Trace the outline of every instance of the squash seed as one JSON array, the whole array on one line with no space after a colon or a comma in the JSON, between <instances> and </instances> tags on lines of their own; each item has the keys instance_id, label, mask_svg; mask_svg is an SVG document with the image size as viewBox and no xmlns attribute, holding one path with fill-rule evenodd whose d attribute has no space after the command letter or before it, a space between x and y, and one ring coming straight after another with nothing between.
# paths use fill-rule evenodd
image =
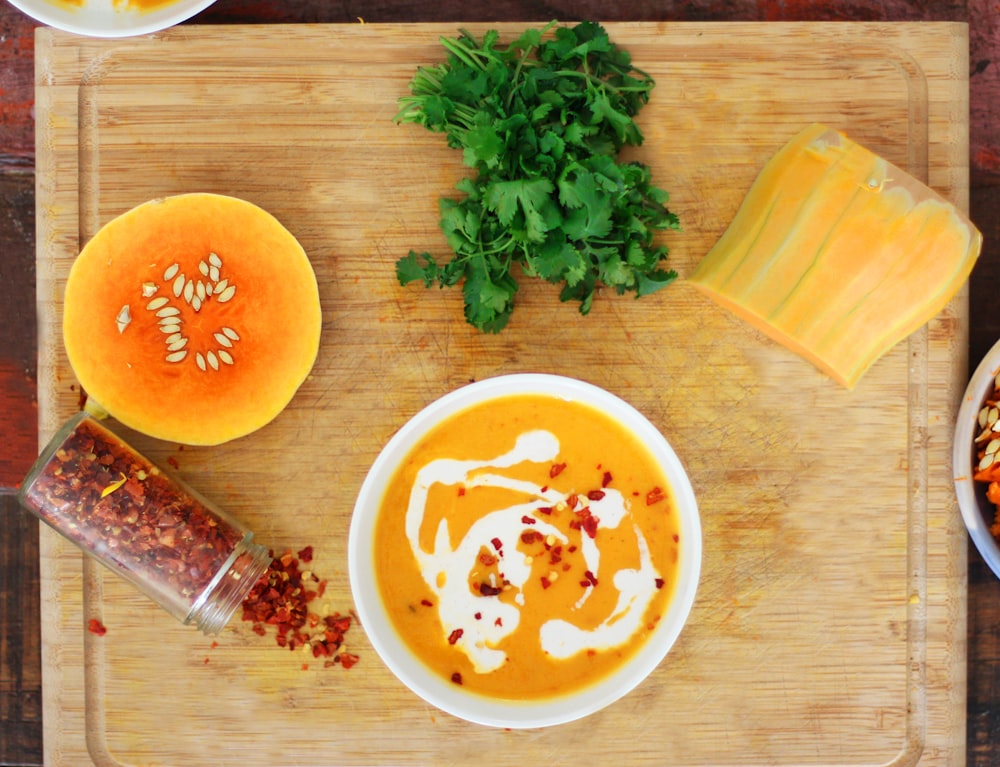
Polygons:
<instances>
[{"instance_id":1,"label":"squash seed","mask_svg":"<svg viewBox=\"0 0 1000 767\"><path fill-rule=\"evenodd\" d=\"M199 280L196 286L196 293L199 299L204 301L206 297L205 285L203 281Z\"/></svg>"},{"instance_id":2,"label":"squash seed","mask_svg":"<svg viewBox=\"0 0 1000 767\"><path fill-rule=\"evenodd\" d=\"M175 278L179 271L180 267L178 263L174 263L167 268L164 272L163 276L165 280L169 281Z\"/></svg>"},{"instance_id":3,"label":"squash seed","mask_svg":"<svg viewBox=\"0 0 1000 767\"><path fill-rule=\"evenodd\" d=\"M166 316L158 319L158 324L163 325L175 324L180 325L183 321L182 317L176 316Z\"/></svg>"},{"instance_id":4,"label":"squash seed","mask_svg":"<svg viewBox=\"0 0 1000 767\"><path fill-rule=\"evenodd\" d=\"M142 295L144 298L148 298L154 295L158 291L159 287L158 285L152 282L144 282L141 289L142 291Z\"/></svg>"},{"instance_id":5,"label":"squash seed","mask_svg":"<svg viewBox=\"0 0 1000 767\"><path fill-rule=\"evenodd\" d=\"M120 334L124 333L125 330L131 321L130 306L126 303L116 316L116 325Z\"/></svg>"},{"instance_id":6,"label":"squash seed","mask_svg":"<svg viewBox=\"0 0 1000 767\"><path fill-rule=\"evenodd\" d=\"M997 457L995 453L993 454L987 454L980 460L979 467L980 470L984 470L988 468L996 461Z\"/></svg>"},{"instance_id":7,"label":"squash seed","mask_svg":"<svg viewBox=\"0 0 1000 767\"><path fill-rule=\"evenodd\" d=\"M222 331L226 336L235 341L240 338L237 332L231 328L227 327L223 327Z\"/></svg>"},{"instance_id":8,"label":"squash seed","mask_svg":"<svg viewBox=\"0 0 1000 767\"><path fill-rule=\"evenodd\" d=\"M173 283L172 290L175 297L179 297L182 295L185 285L186 279L184 274L179 274L176 278Z\"/></svg>"},{"instance_id":9,"label":"squash seed","mask_svg":"<svg viewBox=\"0 0 1000 767\"><path fill-rule=\"evenodd\" d=\"M209 275L210 279L217 282L220 276L220 271L218 267L212 266L210 269Z\"/></svg>"},{"instance_id":10,"label":"squash seed","mask_svg":"<svg viewBox=\"0 0 1000 767\"><path fill-rule=\"evenodd\" d=\"M208 258L210 264L218 268L222 267L222 261L220 257L215 253L211 252Z\"/></svg>"},{"instance_id":11,"label":"squash seed","mask_svg":"<svg viewBox=\"0 0 1000 767\"><path fill-rule=\"evenodd\" d=\"M191 305L195 312L200 312L202 305L202 301L197 295L192 298Z\"/></svg>"},{"instance_id":12,"label":"squash seed","mask_svg":"<svg viewBox=\"0 0 1000 767\"><path fill-rule=\"evenodd\" d=\"M232 348L233 344L232 340L222 332L218 332L213 335L215 339L222 347Z\"/></svg>"},{"instance_id":13,"label":"squash seed","mask_svg":"<svg viewBox=\"0 0 1000 767\"><path fill-rule=\"evenodd\" d=\"M156 316L163 318L176 316L180 314L180 310L173 306L165 306L156 312Z\"/></svg>"},{"instance_id":14,"label":"squash seed","mask_svg":"<svg viewBox=\"0 0 1000 767\"><path fill-rule=\"evenodd\" d=\"M181 362L187 355L187 350L180 350L178 351L174 351L166 355L166 361L172 363Z\"/></svg>"},{"instance_id":15,"label":"squash seed","mask_svg":"<svg viewBox=\"0 0 1000 767\"><path fill-rule=\"evenodd\" d=\"M234 360L232 356L228 351L220 349L217 353L220 360L226 364L230 365L234 365Z\"/></svg>"},{"instance_id":16,"label":"squash seed","mask_svg":"<svg viewBox=\"0 0 1000 767\"><path fill-rule=\"evenodd\" d=\"M225 303L232 299L235 293L236 289L236 285L229 285L219 294L218 294L217 298L220 303Z\"/></svg>"},{"instance_id":17,"label":"squash seed","mask_svg":"<svg viewBox=\"0 0 1000 767\"><path fill-rule=\"evenodd\" d=\"M168 343L167 347L168 351L173 352L184 348L187 344L189 339L185 337L181 337L175 341Z\"/></svg>"},{"instance_id":18,"label":"squash seed","mask_svg":"<svg viewBox=\"0 0 1000 767\"><path fill-rule=\"evenodd\" d=\"M199 351L195 355L195 361L198 366L202 371L206 371L207 367L205 359L203 355Z\"/></svg>"},{"instance_id":19,"label":"squash seed","mask_svg":"<svg viewBox=\"0 0 1000 767\"><path fill-rule=\"evenodd\" d=\"M203 276L208 276L209 272L209 265L203 260L199 262L199 270Z\"/></svg>"},{"instance_id":20,"label":"squash seed","mask_svg":"<svg viewBox=\"0 0 1000 767\"><path fill-rule=\"evenodd\" d=\"M207 360L210 366L215 370L219 370L219 364L218 359L216 355L213 351L207 351L206 356Z\"/></svg>"},{"instance_id":21,"label":"squash seed","mask_svg":"<svg viewBox=\"0 0 1000 767\"><path fill-rule=\"evenodd\" d=\"M165 339L165 343L169 345L175 343L180 340L185 338L182 333L178 332L169 336Z\"/></svg>"},{"instance_id":22,"label":"squash seed","mask_svg":"<svg viewBox=\"0 0 1000 767\"><path fill-rule=\"evenodd\" d=\"M190 304L194 295L195 286L194 281L188 280L184 287L183 295L186 302Z\"/></svg>"},{"instance_id":23,"label":"squash seed","mask_svg":"<svg viewBox=\"0 0 1000 767\"><path fill-rule=\"evenodd\" d=\"M161 325L160 330L165 334L170 335L176 333L180 331L180 324L169 324L167 325Z\"/></svg>"},{"instance_id":24,"label":"squash seed","mask_svg":"<svg viewBox=\"0 0 1000 767\"><path fill-rule=\"evenodd\" d=\"M160 296L151 300L151 301L146 304L146 309L150 311L157 311L168 303L168 299L164 296Z\"/></svg>"}]
</instances>

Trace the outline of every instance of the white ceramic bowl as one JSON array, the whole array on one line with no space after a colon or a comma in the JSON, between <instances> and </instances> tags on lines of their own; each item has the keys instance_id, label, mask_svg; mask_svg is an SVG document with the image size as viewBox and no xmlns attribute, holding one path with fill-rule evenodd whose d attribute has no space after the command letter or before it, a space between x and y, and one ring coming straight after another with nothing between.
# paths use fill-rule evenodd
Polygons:
<instances>
[{"instance_id":1,"label":"white ceramic bowl","mask_svg":"<svg viewBox=\"0 0 1000 767\"><path fill-rule=\"evenodd\" d=\"M959 410L954 436L953 455L953 469L957 497L960 511L971 538L983 558L995 574L1000 578L1000 546L989 531L995 512L994 506L985 497L985 483L973 481L972 476L976 469L976 461L974 441L980 430L978 424L978 414L988 396L992 393L995 379L1000 369L1000 341L998 341L985 356L971 377Z\"/></svg>"},{"instance_id":2,"label":"white ceramic bowl","mask_svg":"<svg viewBox=\"0 0 1000 767\"><path fill-rule=\"evenodd\" d=\"M680 461L660 432L637 410L609 392L576 379L542 374L517 374L486 379L452 391L424 408L393 436L375 460L360 491L354 511L348 546L351 587L360 622L380 658L407 687L427 702L452 715L482 725L511 728L540 728L579 719L611 704L640 684L661 662L677 639L693 605L700 573L702 549L701 528L694 492ZM413 654L396 631L382 603L375 580L374 527L384 488L401 460L431 428L454 413L495 398L515 394L544 394L586 404L612 416L639 437L660 463L671 486L680 517L682 545L675 593L666 615L639 651L612 675L574 694L547 700L514 701L488 698L468 691L432 672Z\"/></svg>"},{"instance_id":3,"label":"white ceramic bowl","mask_svg":"<svg viewBox=\"0 0 1000 767\"><path fill-rule=\"evenodd\" d=\"M84 0L80 7L46 0L8 0L14 7L43 24L62 30L86 36L106 38L115 38L147 34L171 27L191 17L212 5L216 0L175 0L151 10L138 10L127 8L124 0L119 8L110 0Z\"/></svg>"}]
</instances>

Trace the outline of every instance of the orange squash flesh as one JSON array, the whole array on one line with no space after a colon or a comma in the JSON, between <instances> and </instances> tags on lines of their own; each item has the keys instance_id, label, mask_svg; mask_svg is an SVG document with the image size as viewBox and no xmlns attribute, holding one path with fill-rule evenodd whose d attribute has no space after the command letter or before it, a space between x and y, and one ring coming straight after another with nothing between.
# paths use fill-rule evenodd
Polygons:
<instances>
[{"instance_id":1,"label":"orange squash flesh","mask_svg":"<svg viewBox=\"0 0 1000 767\"><path fill-rule=\"evenodd\" d=\"M296 239L270 214L245 200L197 192L146 202L107 223L85 246L71 268L65 289L63 335L69 362L83 389L99 407L127 426L154 437L183 444L214 445L246 435L270 422L283 410L311 370L317 355L322 322L317 282L308 257Z\"/></svg>"},{"instance_id":2,"label":"orange squash flesh","mask_svg":"<svg viewBox=\"0 0 1000 767\"><path fill-rule=\"evenodd\" d=\"M803 130L773 156L759 174L726 232L699 264L688 281L705 294L775 340L798 353L846 387L853 388L872 363L942 310L967 279L980 253L983 237L969 219L949 202L905 172L833 130L816 123Z\"/></svg>"}]
</instances>

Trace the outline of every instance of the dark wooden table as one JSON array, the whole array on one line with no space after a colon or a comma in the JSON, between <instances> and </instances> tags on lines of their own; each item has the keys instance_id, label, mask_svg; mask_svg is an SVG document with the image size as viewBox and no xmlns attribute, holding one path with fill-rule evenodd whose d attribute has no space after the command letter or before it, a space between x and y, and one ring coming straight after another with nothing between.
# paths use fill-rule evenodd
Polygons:
<instances>
[{"instance_id":1,"label":"dark wooden table","mask_svg":"<svg viewBox=\"0 0 1000 767\"><path fill-rule=\"evenodd\" d=\"M0 0L0 765L42 765L42 725L37 524L18 508L13 492L37 451L34 281L35 229L33 86L33 31L36 24ZM985 235L985 248L971 280L970 360L977 361L1000 336L1000 316L994 296L1000 289L1000 7L995 0L662 0L653 4L644 0L551 0L542 3L529 0L437 0L431 4L408 0L368 0L363 4L340 0L284 0L280 3L221 0L192 21L199 23L244 23L365 22L544 20L548 19L748 21L809 20L968 21L970 25L970 132L971 216ZM969 557L968 612L968 764L1000 766L1000 585L973 548Z\"/></svg>"}]
</instances>

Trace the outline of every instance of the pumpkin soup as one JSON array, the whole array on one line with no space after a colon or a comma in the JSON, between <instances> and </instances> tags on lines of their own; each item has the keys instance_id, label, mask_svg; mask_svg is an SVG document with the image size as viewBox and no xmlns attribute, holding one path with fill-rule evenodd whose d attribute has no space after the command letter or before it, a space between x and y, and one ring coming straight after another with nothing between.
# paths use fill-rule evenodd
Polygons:
<instances>
[{"instance_id":1,"label":"pumpkin soup","mask_svg":"<svg viewBox=\"0 0 1000 767\"><path fill-rule=\"evenodd\" d=\"M623 426L589 405L545 395L513 394L470 406L428 432L401 461L380 504L374 541L378 587L394 627L412 651L434 671L471 691L506 699L543 699L572 692L604 678L640 648L667 610L674 590L680 541L678 513L665 474L642 443Z\"/></svg>"}]
</instances>

